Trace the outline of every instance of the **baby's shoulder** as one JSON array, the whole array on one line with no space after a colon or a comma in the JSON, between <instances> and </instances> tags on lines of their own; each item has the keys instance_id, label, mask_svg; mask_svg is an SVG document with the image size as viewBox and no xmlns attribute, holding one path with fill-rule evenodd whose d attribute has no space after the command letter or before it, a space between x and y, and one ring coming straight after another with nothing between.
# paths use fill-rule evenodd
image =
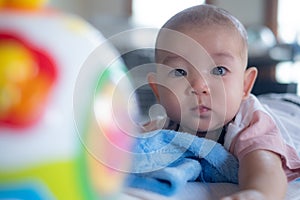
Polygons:
<instances>
[{"instance_id":1,"label":"baby's shoulder","mask_svg":"<svg viewBox=\"0 0 300 200\"><path fill-rule=\"evenodd\" d=\"M142 131L144 132L148 132L160 129L164 129L169 126L169 124L170 120L168 118L164 117L158 117L154 119L147 122L142 125Z\"/></svg>"},{"instance_id":2,"label":"baby's shoulder","mask_svg":"<svg viewBox=\"0 0 300 200\"><path fill-rule=\"evenodd\" d=\"M154 119L143 124L142 127L142 131L144 132L148 132L156 130L165 129L177 131L181 130L180 129L180 125L177 123L171 120L167 117L158 117Z\"/></svg>"}]
</instances>

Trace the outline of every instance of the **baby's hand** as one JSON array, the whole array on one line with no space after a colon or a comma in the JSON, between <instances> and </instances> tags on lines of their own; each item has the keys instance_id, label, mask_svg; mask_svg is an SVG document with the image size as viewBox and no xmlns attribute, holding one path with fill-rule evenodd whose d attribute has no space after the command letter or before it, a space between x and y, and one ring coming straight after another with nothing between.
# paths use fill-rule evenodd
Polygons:
<instances>
[{"instance_id":1,"label":"baby's hand","mask_svg":"<svg viewBox=\"0 0 300 200\"><path fill-rule=\"evenodd\" d=\"M230 196L224 197L220 199L222 200L267 200L267 199L264 194L256 190L243 190L245 191L241 191Z\"/></svg>"}]
</instances>

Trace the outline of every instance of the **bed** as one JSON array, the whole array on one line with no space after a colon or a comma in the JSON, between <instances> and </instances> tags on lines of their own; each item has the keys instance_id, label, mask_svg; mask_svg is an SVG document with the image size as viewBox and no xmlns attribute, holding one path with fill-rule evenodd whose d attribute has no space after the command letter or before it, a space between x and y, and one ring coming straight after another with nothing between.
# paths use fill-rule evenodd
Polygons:
<instances>
[{"instance_id":1,"label":"bed","mask_svg":"<svg viewBox=\"0 0 300 200\"><path fill-rule=\"evenodd\" d=\"M183 200L181 199L188 200L202 199L205 200L214 200L218 199L223 196L231 194L238 191L238 186L234 184L226 183L207 183L207 184L196 182L191 182L186 184L186 185L177 195L167 197L159 194L144 190L131 188L125 188L122 194L120 199L125 200ZM296 182L289 182L288 189L285 200L300 200L300 181Z\"/></svg>"},{"instance_id":2,"label":"bed","mask_svg":"<svg viewBox=\"0 0 300 200\"><path fill-rule=\"evenodd\" d=\"M186 182L175 194L169 195L162 195L156 192L152 192L149 190L139 188L127 187L123 188L122 199L129 199L158 200L179 200L183 199L188 200L200 199L213 200L233 193L239 191L238 185L231 183L213 183L191 182ZM275 94L269 94L260 97L262 103L267 104L272 103L272 106L278 108L279 112L282 110L281 103L274 103L274 99L278 98L282 101L292 102L293 104L290 108L286 107L284 108L290 110L294 115L298 115L300 117L299 113L295 112L296 108L295 106L299 107L300 104L298 96L295 100L294 95L285 94L281 95ZM289 182L286 196L285 200L300 200L300 178L295 181ZM291 137L297 150L300 156L300 134L292 128L294 134L291 135ZM288 119L295 124L295 128L299 128L298 121L299 118L295 118L293 119Z\"/></svg>"}]
</instances>

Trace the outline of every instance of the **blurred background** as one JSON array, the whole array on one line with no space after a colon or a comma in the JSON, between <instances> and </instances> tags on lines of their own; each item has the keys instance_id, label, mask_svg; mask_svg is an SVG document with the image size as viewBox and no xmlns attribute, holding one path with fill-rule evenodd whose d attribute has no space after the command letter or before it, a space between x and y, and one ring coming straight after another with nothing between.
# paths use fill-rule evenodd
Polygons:
<instances>
[{"instance_id":1,"label":"blurred background","mask_svg":"<svg viewBox=\"0 0 300 200\"><path fill-rule=\"evenodd\" d=\"M260 94L272 92L281 93L286 92L299 94L300 70L299 58L300 26L300 13L298 9L300 5L299 1L289 0L242 0L238 1L232 0L128 0L112 0L108 1L104 0L52 0L49 5L71 12L76 13L84 18L102 32L106 38L129 29L144 27L158 28L170 17L177 12L187 7L198 4L204 3L213 4L226 9L234 15L246 26L249 36L249 66L256 66L259 70L259 75L253 91L254 94ZM131 68L152 61L153 52L149 49L139 49L122 55L128 67ZM145 42L149 46L153 45L154 41L151 37L132 36L131 40L123 40L119 41L114 44L119 50L123 51L144 45ZM147 112L149 107L155 100L147 86L143 86L138 88L139 99L141 100L142 111ZM143 79L144 74L140 74Z\"/></svg>"},{"instance_id":2,"label":"blurred background","mask_svg":"<svg viewBox=\"0 0 300 200\"><path fill-rule=\"evenodd\" d=\"M107 196L118 194L124 183L124 173L130 166L130 155L124 154L131 145L133 139L123 132L137 133L136 125L128 122L135 122L142 123L149 120L150 116L160 114L161 109L155 105L155 99L147 83L146 74L154 69L153 50L156 34L165 21L179 11L191 6L204 3L213 4L226 9L238 18L247 28L249 39L249 66L256 66L260 72L253 90L253 94L276 93L289 93L300 94L300 23L300 1L288 0L122 0L0 0L0 199L23 199L27 200L54 199L100 199L108 199ZM134 89L128 81L119 82L129 69ZM126 150L122 154L110 145L121 145ZM105 121L99 129L99 120ZM142 115L135 114L138 109ZM136 91L136 99L132 91Z\"/></svg>"}]
</instances>

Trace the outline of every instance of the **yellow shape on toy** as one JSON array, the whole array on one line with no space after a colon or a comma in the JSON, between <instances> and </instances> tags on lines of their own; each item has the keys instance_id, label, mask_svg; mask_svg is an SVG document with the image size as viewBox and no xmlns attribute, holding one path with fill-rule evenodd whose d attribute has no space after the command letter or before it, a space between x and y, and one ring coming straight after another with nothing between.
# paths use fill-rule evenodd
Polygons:
<instances>
[{"instance_id":1,"label":"yellow shape on toy","mask_svg":"<svg viewBox=\"0 0 300 200\"><path fill-rule=\"evenodd\" d=\"M0 184L13 183L17 186L20 183L26 182L26 185L31 186L32 189L41 190L39 189L43 188L48 191L40 194L45 199L51 199L55 197L54 199L63 200L89 200L88 189L81 183L85 181L80 177L81 170L75 166L78 164L76 160L67 160L65 161L41 164L36 166L32 166L28 168L24 168L23 170L8 172L0 170Z\"/></svg>"},{"instance_id":2,"label":"yellow shape on toy","mask_svg":"<svg viewBox=\"0 0 300 200\"><path fill-rule=\"evenodd\" d=\"M41 8L49 1L47 0L0 0L0 8L7 7L7 8L22 9L26 9L32 10Z\"/></svg>"},{"instance_id":3,"label":"yellow shape on toy","mask_svg":"<svg viewBox=\"0 0 300 200\"><path fill-rule=\"evenodd\" d=\"M21 45L16 42L6 41L8 42L0 42L0 78L1 76L0 83L0 117L7 114L12 108L19 104L22 98L21 96L22 94L20 88L24 86L28 81L34 77L37 73L38 68L34 58L32 57L31 53L25 47Z\"/></svg>"},{"instance_id":4,"label":"yellow shape on toy","mask_svg":"<svg viewBox=\"0 0 300 200\"><path fill-rule=\"evenodd\" d=\"M0 8L4 7L5 3L5 0L0 0Z\"/></svg>"}]
</instances>

